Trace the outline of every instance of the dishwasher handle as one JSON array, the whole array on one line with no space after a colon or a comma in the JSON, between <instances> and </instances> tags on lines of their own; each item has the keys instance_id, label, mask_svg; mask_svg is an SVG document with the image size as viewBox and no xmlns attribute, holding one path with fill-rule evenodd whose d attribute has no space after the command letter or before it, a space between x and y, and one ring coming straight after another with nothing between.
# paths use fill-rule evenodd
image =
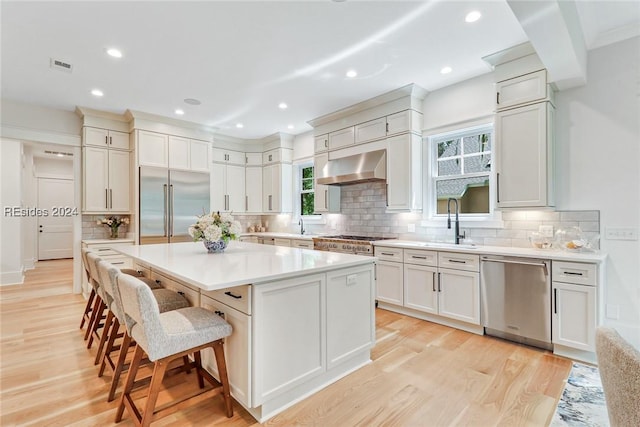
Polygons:
<instances>
[{"instance_id":1,"label":"dishwasher handle","mask_svg":"<svg viewBox=\"0 0 640 427\"><path fill-rule=\"evenodd\" d=\"M531 266L536 266L544 268L544 274L548 276L548 266L547 262L534 262L517 260L503 259L499 259L483 257L481 259L482 262L490 262L510 264L526 265Z\"/></svg>"}]
</instances>

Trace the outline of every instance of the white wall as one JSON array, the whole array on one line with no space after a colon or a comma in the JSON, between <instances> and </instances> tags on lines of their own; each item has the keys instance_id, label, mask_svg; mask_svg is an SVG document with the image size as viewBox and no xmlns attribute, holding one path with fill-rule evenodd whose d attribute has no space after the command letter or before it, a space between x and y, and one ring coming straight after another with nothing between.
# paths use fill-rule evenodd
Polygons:
<instances>
[{"instance_id":1,"label":"white wall","mask_svg":"<svg viewBox=\"0 0 640 427\"><path fill-rule=\"evenodd\" d=\"M314 144L313 131L301 134L295 136L293 144L293 160L309 159L313 158L314 154Z\"/></svg>"},{"instance_id":2,"label":"white wall","mask_svg":"<svg viewBox=\"0 0 640 427\"><path fill-rule=\"evenodd\" d=\"M15 206L20 207L22 203L21 186L22 145L20 141L7 139L0 139L0 199L2 203L2 213L0 217L0 285L22 283L23 278L21 223L21 217L6 215L5 209Z\"/></svg>"},{"instance_id":3,"label":"white wall","mask_svg":"<svg viewBox=\"0 0 640 427\"><path fill-rule=\"evenodd\" d=\"M35 176L33 150L29 145L23 146L22 192L22 200L23 206L37 206L37 181ZM23 265L24 269L33 269L37 258L36 250L37 228L37 217L27 217L22 219L22 239Z\"/></svg>"},{"instance_id":4,"label":"white wall","mask_svg":"<svg viewBox=\"0 0 640 427\"><path fill-rule=\"evenodd\" d=\"M34 163L35 173L36 177L68 178L73 179L73 160L70 158L62 159L52 158L34 157Z\"/></svg>"},{"instance_id":5,"label":"white wall","mask_svg":"<svg viewBox=\"0 0 640 427\"><path fill-rule=\"evenodd\" d=\"M627 339L640 349L640 241L605 240L604 235L607 227L634 227L637 231L640 224L640 112L638 85L640 73L640 37L628 40L588 52L588 85L557 93L556 137L558 209L599 209L601 213L601 249L608 254L605 300L610 315L604 319L605 323L615 328ZM617 310L619 319L615 319Z\"/></svg>"}]
</instances>

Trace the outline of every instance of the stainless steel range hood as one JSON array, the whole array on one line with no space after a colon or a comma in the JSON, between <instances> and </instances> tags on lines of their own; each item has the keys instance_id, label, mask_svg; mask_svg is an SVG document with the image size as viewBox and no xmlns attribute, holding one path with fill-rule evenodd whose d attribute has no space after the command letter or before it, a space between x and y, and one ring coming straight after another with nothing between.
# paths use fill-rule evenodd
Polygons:
<instances>
[{"instance_id":1,"label":"stainless steel range hood","mask_svg":"<svg viewBox=\"0 0 640 427\"><path fill-rule=\"evenodd\" d=\"M331 160L330 159L322 170L316 171L318 184L327 185L343 185L364 182L386 180L386 150L379 150Z\"/></svg>"}]
</instances>

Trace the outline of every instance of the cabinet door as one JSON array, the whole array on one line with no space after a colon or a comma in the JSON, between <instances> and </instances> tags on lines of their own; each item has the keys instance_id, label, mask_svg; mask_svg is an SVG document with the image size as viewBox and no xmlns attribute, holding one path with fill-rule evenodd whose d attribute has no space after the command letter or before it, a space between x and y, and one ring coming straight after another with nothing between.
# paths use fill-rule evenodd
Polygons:
<instances>
[{"instance_id":1,"label":"cabinet door","mask_svg":"<svg viewBox=\"0 0 640 427\"><path fill-rule=\"evenodd\" d=\"M596 286L590 286L553 282L553 302L552 340L554 344L559 344L586 351L595 351L596 307Z\"/></svg>"},{"instance_id":2,"label":"cabinet door","mask_svg":"<svg viewBox=\"0 0 640 427\"><path fill-rule=\"evenodd\" d=\"M245 167L243 166L227 165L226 170L226 183L227 205L227 210L237 213L245 212L246 208L245 187Z\"/></svg>"},{"instance_id":3,"label":"cabinet door","mask_svg":"<svg viewBox=\"0 0 640 427\"><path fill-rule=\"evenodd\" d=\"M189 152L190 158L189 160L190 170L194 171L205 172L210 172L209 151L209 143L205 141L190 140L190 148Z\"/></svg>"},{"instance_id":4,"label":"cabinet door","mask_svg":"<svg viewBox=\"0 0 640 427\"><path fill-rule=\"evenodd\" d=\"M130 152L126 151L109 150L109 207L111 212L129 212L131 207L130 204L131 184L130 161Z\"/></svg>"},{"instance_id":5,"label":"cabinet door","mask_svg":"<svg viewBox=\"0 0 640 427\"><path fill-rule=\"evenodd\" d=\"M89 127L83 127L83 145L102 147L104 148L108 147L108 131L104 129L95 128Z\"/></svg>"},{"instance_id":6,"label":"cabinet door","mask_svg":"<svg viewBox=\"0 0 640 427\"><path fill-rule=\"evenodd\" d=\"M310 380L326 371L325 325L326 299L325 294L326 286L324 273L263 284L254 287L253 331L254 335L254 386L252 400L254 407L262 404Z\"/></svg>"},{"instance_id":7,"label":"cabinet door","mask_svg":"<svg viewBox=\"0 0 640 427\"><path fill-rule=\"evenodd\" d=\"M278 238L274 238L274 245L276 246L291 247L291 240L289 239Z\"/></svg>"},{"instance_id":8,"label":"cabinet door","mask_svg":"<svg viewBox=\"0 0 640 427\"><path fill-rule=\"evenodd\" d=\"M109 148L115 149L128 150L130 149L130 142L128 133L109 130L108 132L109 142Z\"/></svg>"},{"instance_id":9,"label":"cabinet door","mask_svg":"<svg viewBox=\"0 0 640 427\"><path fill-rule=\"evenodd\" d=\"M411 185L411 136L408 134L387 138L387 205L389 210L408 210L411 206L411 196L412 192Z\"/></svg>"},{"instance_id":10,"label":"cabinet door","mask_svg":"<svg viewBox=\"0 0 640 427\"><path fill-rule=\"evenodd\" d=\"M209 297L201 296L201 307L214 312L224 318L233 328L233 333L224 340L224 351L231 393L236 400L247 407L251 407L250 394L251 375L252 367L250 362L251 352L251 317ZM203 366L219 380L217 365L212 349L207 349L202 352Z\"/></svg>"},{"instance_id":11,"label":"cabinet door","mask_svg":"<svg viewBox=\"0 0 640 427\"><path fill-rule=\"evenodd\" d=\"M335 271L327 273L327 345L327 369L330 369L355 355L372 347L375 343L375 331L373 283L373 272L370 267L366 269L357 268Z\"/></svg>"},{"instance_id":12,"label":"cabinet door","mask_svg":"<svg viewBox=\"0 0 640 427\"><path fill-rule=\"evenodd\" d=\"M281 161L281 154L282 154L280 149L274 149L263 153L263 164L267 164L276 163Z\"/></svg>"},{"instance_id":13,"label":"cabinet door","mask_svg":"<svg viewBox=\"0 0 640 427\"><path fill-rule=\"evenodd\" d=\"M262 153L245 153L246 163L247 166L262 166Z\"/></svg>"},{"instance_id":14,"label":"cabinet door","mask_svg":"<svg viewBox=\"0 0 640 427\"><path fill-rule=\"evenodd\" d=\"M138 130L138 164L141 166L152 166L168 168L169 164L168 159L168 136L166 135L146 131Z\"/></svg>"},{"instance_id":15,"label":"cabinet door","mask_svg":"<svg viewBox=\"0 0 640 427\"><path fill-rule=\"evenodd\" d=\"M83 147L83 182L84 210L90 212L106 212L108 209L109 167L109 150L102 148L87 147Z\"/></svg>"},{"instance_id":16,"label":"cabinet door","mask_svg":"<svg viewBox=\"0 0 640 427\"><path fill-rule=\"evenodd\" d=\"M217 163L213 163L212 166L210 178L210 197L211 211L226 211L226 165Z\"/></svg>"},{"instance_id":17,"label":"cabinet door","mask_svg":"<svg viewBox=\"0 0 640 427\"><path fill-rule=\"evenodd\" d=\"M429 313L437 314L438 310L438 302L437 281L436 277L437 271L437 267L432 267L420 265L404 264L404 306L413 309Z\"/></svg>"},{"instance_id":18,"label":"cabinet door","mask_svg":"<svg viewBox=\"0 0 640 427\"><path fill-rule=\"evenodd\" d=\"M369 141L386 137L387 133L386 129L387 125L386 116L381 118L377 119L360 124L355 126L355 143L361 143Z\"/></svg>"},{"instance_id":19,"label":"cabinet door","mask_svg":"<svg viewBox=\"0 0 640 427\"><path fill-rule=\"evenodd\" d=\"M246 197L246 212L251 213L261 213L263 209L262 206L262 192L263 188L262 184L263 176L263 172L261 167L247 167L245 170L245 175L246 179L245 183Z\"/></svg>"},{"instance_id":20,"label":"cabinet door","mask_svg":"<svg viewBox=\"0 0 640 427\"><path fill-rule=\"evenodd\" d=\"M226 163L227 161L227 152L224 150L217 148L212 148L212 161L215 162Z\"/></svg>"},{"instance_id":21,"label":"cabinet door","mask_svg":"<svg viewBox=\"0 0 640 427\"><path fill-rule=\"evenodd\" d=\"M316 181L314 191L314 213L331 212L335 213L340 211L340 198L341 192L340 187L317 184L317 179ZM328 152L314 157L314 176L317 178L323 176L322 170L328 162Z\"/></svg>"},{"instance_id":22,"label":"cabinet door","mask_svg":"<svg viewBox=\"0 0 640 427\"><path fill-rule=\"evenodd\" d=\"M312 240L297 240L293 239L295 240L291 240L291 245L292 247L308 249L313 249L314 245Z\"/></svg>"},{"instance_id":23,"label":"cabinet door","mask_svg":"<svg viewBox=\"0 0 640 427\"><path fill-rule=\"evenodd\" d=\"M547 135L547 111L548 103L545 102L499 112L496 117L497 202L498 208L515 207L545 207L551 202L548 190L548 176L552 163L552 154Z\"/></svg>"},{"instance_id":24,"label":"cabinet door","mask_svg":"<svg viewBox=\"0 0 640 427\"><path fill-rule=\"evenodd\" d=\"M326 152L328 149L328 134L323 134L325 135L316 136L314 139L314 151L315 153Z\"/></svg>"},{"instance_id":25,"label":"cabinet door","mask_svg":"<svg viewBox=\"0 0 640 427\"><path fill-rule=\"evenodd\" d=\"M190 143L189 139L175 136L168 136L168 156L169 168L188 170L190 167Z\"/></svg>"},{"instance_id":26,"label":"cabinet door","mask_svg":"<svg viewBox=\"0 0 640 427\"><path fill-rule=\"evenodd\" d=\"M408 110L393 114L386 117L387 125L387 135L390 136L398 133L405 132L412 130L412 115L414 114L412 110Z\"/></svg>"},{"instance_id":27,"label":"cabinet door","mask_svg":"<svg viewBox=\"0 0 640 427\"><path fill-rule=\"evenodd\" d=\"M527 74L519 77L499 82L496 85L496 105L497 109L502 109L526 103L546 99L547 93L546 70L541 70L536 72Z\"/></svg>"},{"instance_id":28,"label":"cabinet door","mask_svg":"<svg viewBox=\"0 0 640 427\"><path fill-rule=\"evenodd\" d=\"M355 140L354 133L354 127L352 127L329 133L328 140L329 149L333 150L339 148L351 145L353 145Z\"/></svg>"},{"instance_id":29,"label":"cabinet door","mask_svg":"<svg viewBox=\"0 0 640 427\"><path fill-rule=\"evenodd\" d=\"M403 265L401 262L397 263L384 261L378 261L376 264L376 300L398 305L403 305L404 301L403 296Z\"/></svg>"},{"instance_id":30,"label":"cabinet door","mask_svg":"<svg viewBox=\"0 0 640 427\"><path fill-rule=\"evenodd\" d=\"M459 320L478 325L480 324L480 304L479 273L446 269L439 269L439 315Z\"/></svg>"},{"instance_id":31,"label":"cabinet door","mask_svg":"<svg viewBox=\"0 0 640 427\"><path fill-rule=\"evenodd\" d=\"M263 167L263 178L262 182L263 188L262 195L263 199L262 204L263 211L268 212L274 212L274 202L273 198L274 186L273 178L274 170L274 165L273 165Z\"/></svg>"},{"instance_id":32,"label":"cabinet door","mask_svg":"<svg viewBox=\"0 0 640 427\"><path fill-rule=\"evenodd\" d=\"M244 166L246 163L246 159L245 154L244 152L228 151L227 152L227 161L229 164L240 165Z\"/></svg>"}]
</instances>

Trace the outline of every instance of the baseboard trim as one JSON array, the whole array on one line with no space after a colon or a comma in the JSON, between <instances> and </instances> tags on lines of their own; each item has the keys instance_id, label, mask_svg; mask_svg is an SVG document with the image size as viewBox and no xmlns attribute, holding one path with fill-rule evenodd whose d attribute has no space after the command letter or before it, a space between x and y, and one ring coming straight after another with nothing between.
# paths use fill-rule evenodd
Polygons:
<instances>
[{"instance_id":1,"label":"baseboard trim","mask_svg":"<svg viewBox=\"0 0 640 427\"><path fill-rule=\"evenodd\" d=\"M4 272L0 273L0 286L10 285L23 284L24 280L24 276L23 271L14 271L12 272Z\"/></svg>"}]
</instances>

